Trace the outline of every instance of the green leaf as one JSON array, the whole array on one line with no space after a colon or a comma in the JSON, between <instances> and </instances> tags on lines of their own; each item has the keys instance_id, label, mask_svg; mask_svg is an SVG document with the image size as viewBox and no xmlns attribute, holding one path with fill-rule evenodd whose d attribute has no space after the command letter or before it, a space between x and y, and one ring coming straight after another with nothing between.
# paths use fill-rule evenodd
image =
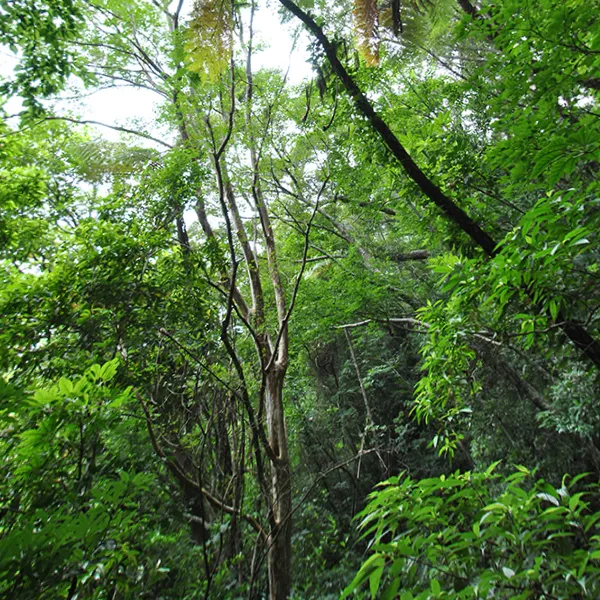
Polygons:
<instances>
[{"instance_id":1,"label":"green leaf","mask_svg":"<svg viewBox=\"0 0 600 600\"><path fill-rule=\"evenodd\" d=\"M485 475L489 477L500 463L502 462L501 458L500 460L496 461L493 463L486 469L485 474Z\"/></svg>"},{"instance_id":2,"label":"green leaf","mask_svg":"<svg viewBox=\"0 0 600 600\"><path fill-rule=\"evenodd\" d=\"M584 493L575 493L569 500L569 510L574 511L577 507L582 505L581 499L584 495Z\"/></svg>"},{"instance_id":3,"label":"green leaf","mask_svg":"<svg viewBox=\"0 0 600 600\"><path fill-rule=\"evenodd\" d=\"M395 578L386 588L381 596L381 600L393 600L396 598L399 587L401 582L399 578Z\"/></svg>"},{"instance_id":4,"label":"green leaf","mask_svg":"<svg viewBox=\"0 0 600 600\"><path fill-rule=\"evenodd\" d=\"M494 502L484 507L482 510L490 512L497 511L506 512L510 509L506 505L500 502Z\"/></svg>"},{"instance_id":5,"label":"green leaf","mask_svg":"<svg viewBox=\"0 0 600 600\"><path fill-rule=\"evenodd\" d=\"M72 394L74 390L74 386L72 382L65 378L63 377L59 379L58 385L60 390L63 394L67 396Z\"/></svg>"},{"instance_id":6,"label":"green leaf","mask_svg":"<svg viewBox=\"0 0 600 600\"><path fill-rule=\"evenodd\" d=\"M118 356L112 360L102 365L98 374L98 378L106 382L110 382L116 374L120 360Z\"/></svg>"},{"instance_id":7,"label":"green leaf","mask_svg":"<svg viewBox=\"0 0 600 600\"><path fill-rule=\"evenodd\" d=\"M549 310L552 318L555 322L557 320L559 312L559 307L558 302L554 299L550 301L549 306Z\"/></svg>"},{"instance_id":8,"label":"green leaf","mask_svg":"<svg viewBox=\"0 0 600 600\"><path fill-rule=\"evenodd\" d=\"M369 577L369 586L371 598L375 598L379 589L381 579L383 572L384 565L378 567L373 571Z\"/></svg>"}]
</instances>

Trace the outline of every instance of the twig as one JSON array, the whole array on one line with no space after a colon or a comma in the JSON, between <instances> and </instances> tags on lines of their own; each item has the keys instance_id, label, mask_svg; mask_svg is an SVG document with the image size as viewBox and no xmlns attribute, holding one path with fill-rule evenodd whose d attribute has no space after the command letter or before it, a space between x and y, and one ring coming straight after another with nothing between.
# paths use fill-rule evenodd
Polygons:
<instances>
[{"instance_id":1,"label":"twig","mask_svg":"<svg viewBox=\"0 0 600 600\"><path fill-rule=\"evenodd\" d=\"M69 117L51 116L47 116L33 124L19 130L2 135L0 138L6 137L10 135L14 135L33 128L46 121L60 120L78 124L86 125L87 124L100 126L141 137L155 142L169 148L173 148L172 145L149 134L123 127L104 123L93 120L80 120Z\"/></svg>"},{"instance_id":2,"label":"twig","mask_svg":"<svg viewBox=\"0 0 600 600\"><path fill-rule=\"evenodd\" d=\"M185 472L182 466L177 460L168 457L162 447L155 433L148 407L140 393L136 391L135 394L143 410L146 420L147 429L150 437L151 443L156 453L165 463L168 468L183 486L190 488L202 494L212 506L229 514L236 515L245 520L250 524L265 542L268 538L266 533L256 518L241 512L226 504L207 490L191 479Z\"/></svg>"}]
</instances>

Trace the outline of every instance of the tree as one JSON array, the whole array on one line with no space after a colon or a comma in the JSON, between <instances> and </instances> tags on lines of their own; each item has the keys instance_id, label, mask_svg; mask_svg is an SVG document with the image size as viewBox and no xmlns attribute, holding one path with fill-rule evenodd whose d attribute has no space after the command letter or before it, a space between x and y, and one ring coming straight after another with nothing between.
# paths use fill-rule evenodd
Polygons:
<instances>
[{"instance_id":1,"label":"tree","mask_svg":"<svg viewBox=\"0 0 600 600\"><path fill-rule=\"evenodd\" d=\"M169 433L166 423L175 416L153 415L146 400L141 397L153 446L192 502L206 503L252 524L268 556L270 594L277 599L290 595L291 543L291 478L283 404L283 384L288 362L288 325L304 268L312 219L309 215L302 234L305 248L299 272L292 282L285 285L278 264L275 239L262 179L265 164L273 168L273 160L264 148L270 142L271 128L285 117L279 116L279 81L268 77L262 79L273 91L264 95L259 106L254 98L252 63L252 14L251 10L244 104L239 110L236 96L240 75L232 60L216 78L211 66L205 82L182 69L183 34L179 30L179 8L173 13L144 6L123 8L106 5L86 15L94 25L76 43L89 51L88 60L96 61L104 54L106 69L91 76L149 86L167 99L180 144L170 156L159 158L165 166L163 177L156 182L162 185L166 212L157 218L175 219L178 242L181 248L183 273L200 290L214 289L223 307L217 308L222 354L206 371L214 377L218 396L227 391L222 410L237 410L238 403L248 419L258 487L266 503L267 525L263 527L240 506L246 460L243 441L238 440L238 455L230 459L236 463L234 473L225 468L226 487L235 484L232 506L202 484L207 477L179 436ZM190 194L194 199L206 246L204 250L193 247L182 216ZM125 312L113 342L120 353L127 354L131 369L136 361L128 342L133 325L129 309ZM224 228L216 233L208 218L201 185L214 189ZM202 360L182 342L177 330L168 322L158 332L202 364ZM254 241L246 227L239 197L245 197L256 211L258 227L253 226ZM229 156L249 151L250 171L233 169ZM153 404L165 402L158 372L153 392L145 391ZM213 27L226 28L235 16L225 7ZM216 375L213 370L221 360L229 361L233 369L225 378ZM193 54L194 25L210 7L203 6L192 20L188 44ZM164 47L165 31L158 18L165 18L174 46ZM148 43L155 34L155 47L167 51L166 56L152 56ZM252 341L259 362L252 374L254 359L250 358L247 342ZM144 372L144 351L132 377L139 382L139 373ZM185 327L202 328L198 312ZM256 238L261 237L267 263L263 264ZM240 138L238 121L243 119L247 140ZM142 67L139 75L132 75L132 58ZM247 340L237 341L240 325L247 331ZM269 309L267 293L274 294L274 312ZM181 376L182 397L186 396L187 379ZM190 97L200 89L206 95L202 100ZM326 181L316 189L317 200L325 190ZM173 70L167 71L160 64L170 60ZM247 274L241 275L239 251ZM222 422L225 437L230 435L227 422ZM186 169L192 170L187 183L183 181ZM210 169L215 179L214 186L208 181ZM134 18L122 19L121 9ZM222 31L219 35L230 36L232 32ZM115 294L116 305L123 301ZM218 409L214 418L222 419ZM164 447L169 437L170 449Z\"/></svg>"},{"instance_id":2,"label":"tree","mask_svg":"<svg viewBox=\"0 0 600 600\"><path fill-rule=\"evenodd\" d=\"M334 72L354 101L359 110L381 137L382 140L405 170L407 174L417 185L430 201L443 211L448 218L463 231L489 256L494 257L497 252L498 243L475 221L424 174L388 126L381 118L344 67L338 58L336 47L325 35L322 28L306 13L290 0L281 0L282 5L296 16L306 25L322 46ZM567 320L562 313L557 315L559 325L566 335L596 366L600 368L600 345L580 324Z\"/></svg>"},{"instance_id":3,"label":"tree","mask_svg":"<svg viewBox=\"0 0 600 600\"><path fill-rule=\"evenodd\" d=\"M26 66L28 82L38 78L54 82L48 90L24 86L36 111L22 114L21 130L3 126L0 200L2 203L1 373L16 407L32 392L66 382L45 405L4 414L10 458L5 471L14 472L22 432L38 431L32 423L38 418L58 435L40 436L34 453L54 457L43 480L52 493L38 493L34 475L3 487L2 511L30 495L65 527L59 537L87 510L94 493L115 490L115 501L100 502L98 511L123 516L126 531L118 538L101 522L83 555L71 554L63 562L35 551L44 570L38 586L34 576L19 580L21 594L149 593L155 577L167 597L257 597L268 587L272 598L333 596L347 581L363 545L344 533L372 485L407 468L412 478L448 476L455 469L485 471L487 464L505 456L509 461L537 468L556 487L565 472L599 471L599 420L595 397L597 392L597 195L596 35L581 5L569 9L544 1L533 14L510 1L495 3L313 3L311 17L302 5L282 0L285 18L296 15L316 37L311 47L316 80L292 87L282 74L253 68L259 5L198 1L189 12L183 3L74 3L72 26L53 46L56 60ZM68 73L79 73L88 92L121 84L152 92L161 102L156 124L109 125L124 135L118 143L99 139L78 115L39 111L53 105L42 99L73 80L60 65L71 60ZM109 362L115 368L110 387L124 402L109 415L114 433L80 432L88 397L97 397L101 416L112 401L90 383L90 374ZM132 500L148 519L133 523L118 508L121 474L147 469L157 475ZM102 470L79 500L70 492L67 512L60 512L53 477L79 488L76 456ZM117 573L133 573L124 549L133 543L147 561L135 591ZM26 62L33 56L36 36L30 29L6 29ZM23 503L12 528L40 520L37 505ZM88 555L101 556L111 574L93 584ZM58 27L54 8L35 17L49 29ZM363 36L360 52L343 38L351 27ZM7 582L20 568L16 559L5 568ZM75 462L60 466L61 446ZM163 566L154 568L156 551L165 555ZM110 535L116 546L105 547L102 536ZM141 457L129 458L135 443Z\"/></svg>"}]
</instances>

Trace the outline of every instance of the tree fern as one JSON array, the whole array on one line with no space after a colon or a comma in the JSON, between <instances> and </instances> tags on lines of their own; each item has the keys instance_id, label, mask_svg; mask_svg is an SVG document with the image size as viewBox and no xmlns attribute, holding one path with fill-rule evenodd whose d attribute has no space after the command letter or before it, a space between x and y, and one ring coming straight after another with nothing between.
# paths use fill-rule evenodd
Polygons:
<instances>
[{"instance_id":1,"label":"tree fern","mask_svg":"<svg viewBox=\"0 0 600 600\"><path fill-rule=\"evenodd\" d=\"M386 0L379 6L379 24L382 29L392 32L406 49L437 43L447 29L447 25L456 11L456 0Z\"/></svg>"},{"instance_id":2,"label":"tree fern","mask_svg":"<svg viewBox=\"0 0 600 600\"><path fill-rule=\"evenodd\" d=\"M79 174L94 182L100 182L110 176L127 176L142 170L155 160L158 153L152 149L136 147L132 147L120 142L112 142L104 140L75 140L69 141L64 148L70 162Z\"/></svg>"},{"instance_id":3,"label":"tree fern","mask_svg":"<svg viewBox=\"0 0 600 600\"><path fill-rule=\"evenodd\" d=\"M378 64L379 56L379 40L377 36L377 31L378 17L379 13L376 0L355 0L353 12L355 30L358 40L358 45L360 50L363 55L368 66L372 66Z\"/></svg>"},{"instance_id":4,"label":"tree fern","mask_svg":"<svg viewBox=\"0 0 600 600\"><path fill-rule=\"evenodd\" d=\"M188 69L198 73L203 80L211 82L216 80L223 71L227 69L232 53L232 39L233 19L231 5L225 0L196 0L193 10L185 48L189 58Z\"/></svg>"}]
</instances>

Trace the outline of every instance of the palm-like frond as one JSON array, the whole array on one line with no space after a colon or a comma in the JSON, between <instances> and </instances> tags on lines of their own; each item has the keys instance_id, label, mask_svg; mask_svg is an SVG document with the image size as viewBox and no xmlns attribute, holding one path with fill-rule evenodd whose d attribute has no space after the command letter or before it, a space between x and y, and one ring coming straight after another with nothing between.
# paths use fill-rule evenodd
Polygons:
<instances>
[{"instance_id":1,"label":"palm-like frond","mask_svg":"<svg viewBox=\"0 0 600 600\"><path fill-rule=\"evenodd\" d=\"M230 3L224 0L196 0L194 7L190 24L185 48L189 59L188 68L200 74L203 79L209 81L215 81L223 71L227 69L231 57L233 45L232 31L233 27L233 17Z\"/></svg>"},{"instance_id":2,"label":"palm-like frond","mask_svg":"<svg viewBox=\"0 0 600 600\"><path fill-rule=\"evenodd\" d=\"M402 41L405 47L426 45L438 40L446 29L447 24L456 11L456 0L385 0L379 6L379 24L382 29L392 31L394 35Z\"/></svg>"},{"instance_id":3,"label":"palm-like frond","mask_svg":"<svg viewBox=\"0 0 600 600\"><path fill-rule=\"evenodd\" d=\"M358 45L366 61L367 65L371 66L377 64L379 59L379 40L376 32L378 21L379 12L376 0L354 0L354 7L353 11L355 31L358 39Z\"/></svg>"}]
</instances>

